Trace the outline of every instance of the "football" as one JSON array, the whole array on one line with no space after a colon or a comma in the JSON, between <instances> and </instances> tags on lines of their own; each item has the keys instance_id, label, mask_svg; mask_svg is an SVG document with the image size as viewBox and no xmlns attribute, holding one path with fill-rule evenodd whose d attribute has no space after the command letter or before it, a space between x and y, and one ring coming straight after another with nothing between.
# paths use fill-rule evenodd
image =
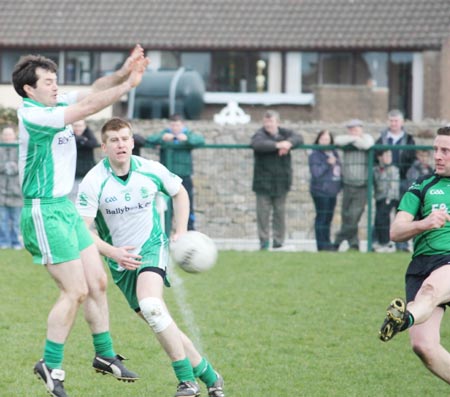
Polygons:
<instances>
[{"instance_id":1,"label":"football","mask_svg":"<svg viewBox=\"0 0 450 397\"><path fill-rule=\"evenodd\" d=\"M195 231L188 231L180 236L177 240L171 243L170 248L172 259L185 271L191 273L197 273L204 272L210 269L215 265L217 258L217 248L213 240L201 232Z\"/></svg>"}]
</instances>

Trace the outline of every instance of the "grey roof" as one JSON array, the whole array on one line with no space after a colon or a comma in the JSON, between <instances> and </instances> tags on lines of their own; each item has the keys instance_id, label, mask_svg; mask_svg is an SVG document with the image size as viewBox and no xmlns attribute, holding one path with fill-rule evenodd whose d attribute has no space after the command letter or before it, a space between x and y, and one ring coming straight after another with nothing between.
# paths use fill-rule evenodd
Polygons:
<instances>
[{"instance_id":1,"label":"grey roof","mask_svg":"<svg viewBox=\"0 0 450 397\"><path fill-rule=\"evenodd\" d=\"M0 47L30 47L128 49L138 42L148 49L181 49L190 50L213 49L269 49L293 50L324 49L434 49L440 47L444 39L449 37L450 13L450 0L126 0L0 0Z\"/></svg>"}]
</instances>

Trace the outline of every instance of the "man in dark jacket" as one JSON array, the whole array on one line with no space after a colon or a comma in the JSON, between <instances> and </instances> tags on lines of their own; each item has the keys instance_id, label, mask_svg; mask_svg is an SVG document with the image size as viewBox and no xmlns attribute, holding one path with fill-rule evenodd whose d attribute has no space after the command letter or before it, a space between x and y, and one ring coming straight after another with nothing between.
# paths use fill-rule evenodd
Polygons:
<instances>
[{"instance_id":1,"label":"man in dark jacket","mask_svg":"<svg viewBox=\"0 0 450 397\"><path fill-rule=\"evenodd\" d=\"M267 250L269 246L270 229L269 225L271 213L273 212L273 220L272 224L273 238L272 248L277 249L282 248L285 240L285 206L286 198L291 186L292 180L291 149L303 143L303 137L290 130L279 127L279 116L277 112L269 110L264 114L263 125L251 138L251 145L254 151L254 161L253 190L256 194L256 204L258 235L260 243L260 249Z\"/></svg>"},{"instance_id":2,"label":"man in dark jacket","mask_svg":"<svg viewBox=\"0 0 450 397\"><path fill-rule=\"evenodd\" d=\"M94 153L94 149L100 146L93 132L86 124L85 120L80 120L73 123L72 126L75 136L77 151L77 159L75 179L73 188L69 196L73 202L75 201L78 191L78 187L81 181L87 173L96 163Z\"/></svg>"}]
</instances>

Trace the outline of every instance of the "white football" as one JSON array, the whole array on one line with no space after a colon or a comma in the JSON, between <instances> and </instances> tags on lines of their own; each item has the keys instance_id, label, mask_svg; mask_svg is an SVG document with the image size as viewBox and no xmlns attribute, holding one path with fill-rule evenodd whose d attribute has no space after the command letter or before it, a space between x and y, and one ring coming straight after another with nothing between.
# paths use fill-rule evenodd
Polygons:
<instances>
[{"instance_id":1,"label":"white football","mask_svg":"<svg viewBox=\"0 0 450 397\"><path fill-rule=\"evenodd\" d=\"M175 241L171 242L170 249L173 260L185 271L191 273L197 273L206 271L210 269L215 265L217 258L217 248L213 240L201 232L195 231L189 231L183 234Z\"/></svg>"}]
</instances>

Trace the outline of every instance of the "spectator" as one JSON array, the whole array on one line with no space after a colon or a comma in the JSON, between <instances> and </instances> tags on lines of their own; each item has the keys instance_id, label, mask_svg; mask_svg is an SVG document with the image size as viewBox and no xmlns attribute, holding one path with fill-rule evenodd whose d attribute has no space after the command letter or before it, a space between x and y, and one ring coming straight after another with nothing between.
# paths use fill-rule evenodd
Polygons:
<instances>
[{"instance_id":1,"label":"spectator","mask_svg":"<svg viewBox=\"0 0 450 397\"><path fill-rule=\"evenodd\" d=\"M70 194L71 201L75 201L78 191L79 184L88 171L96 164L94 153L94 149L100 146L93 132L86 124L85 120L80 120L73 123L72 126L75 137L77 149L77 161L74 185Z\"/></svg>"},{"instance_id":2,"label":"spectator","mask_svg":"<svg viewBox=\"0 0 450 397\"><path fill-rule=\"evenodd\" d=\"M291 186L292 180L291 149L303 143L303 138L289 129L279 127L279 116L277 112L268 109L263 118L263 126L251 137L251 145L254 151L253 190L256 194L256 205L258 234L261 250L267 250L269 246L269 239L270 235L269 224L271 213L273 212L272 230L273 234L273 249L282 249L285 238L285 206L286 198Z\"/></svg>"},{"instance_id":3,"label":"spectator","mask_svg":"<svg viewBox=\"0 0 450 397\"><path fill-rule=\"evenodd\" d=\"M172 172L182 178L182 183L188 193L190 201L190 211L188 225L188 230L195 230L194 199L194 188L192 178L193 172L192 149L204 145L204 137L188 129L184 124L182 117L177 114L173 114L169 119L169 127L154 135L150 135L147 139L148 143L153 146L161 145L160 152L160 162L168 168ZM166 231L170 230L171 219L166 219ZM176 147L180 149L169 150Z\"/></svg>"},{"instance_id":4,"label":"spectator","mask_svg":"<svg viewBox=\"0 0 450 397\"><path fill-rule=\"evenodd\" d=\"M426 176L433 173L433 169L430 163L430 152L426 150L416 150L416 159L408 170L406 176L408 182L408 186L409 186L421 177Z\"/></svg>"},{"instance_id":5,"label":"spectator","mask_svg":"<svg viewBox=\"0 0 450 397\"><path fill-rule=\"evenodd\" d=\"M375 252L395 252L395 245L390 243L389 231L390 227L390 218L392 209L395 209L399 199L400 189L399 170L392 162L392 153L390 150L378 151L377 158L377 164L374 168L374 192L376 204L374 232L374 239L378 242L374 248Z\"/></svg>"},{"instance_id":6,"label":"spectator","mask_svg":"<svg viewBox=\"0 0 450 397\"><path fill-rule=\"evenodd\" d=\"M343 160L343 196L341 216L342 218L341 230L337 233L335 241L335 248L339 249L340 244L346 239L351 250L359 250L358 228L358 224L364 211L367 200L368 158L367 150L374 144L373 138L369 135L363 132L363 121L356 119L352 119L346 126L348 130L348 134L337 136L335 140L336 145L343 146L350 146L344 151Z\"/></svg>"},{"instance_id":7,"label":"spectator","mask_svg":"<svg viewBox=\"0 0 450 397\"><path fill-rule=\"evenodd\" d=\"M341 188L341 164L338 153L335 149L314 149L309 156L309 166L311 174L310 185L310 191L315 207L316 212L315 223L315 231L317 251L333 251L335 248L330 239L330 228L333 217L337 199L337 195ZM334 140L332 134L327 130L321 130L313 143L317 145L334 145Z\"/></svg>"},{"instance_id":8,"label":"spectator","mask_svg":"<svg viewBox=\"0 0 450 397\"><path fill-rule=\"evenodd\" d=\"M381 132L380 136L375 143L385 145L397 145L401 146L406 145L415 145L414 139L404 128L404 117L402 112L397 109L393 109L388 114L388 127ZM392 149L392 163L398 167L400 174L400 198L405 193L409 186L406 174L415 159L415 151L408 149ZM408 243L407 241L396 243L397 250L409 252ZM394 205L398 206L398 200Z\"/></svg>"},{"instance_id":9,"label":"spectator","mask_svg":"<svg viewBox=\"0 0 450 397\"><path fill-rule=\"evenodd\" d=\"M19 223L21 210L23 203L19 179L18 158L18 147L2 146L0 148L0 249L5 249L10 248L18 250L22 248L20 240ZM7 126L2 130L1 141L8 144L17 143L17 138L15 130L12 126Z\"/></svg>"},{"instance_id":10,"label":"spectator","mask_svg":"<svg viewBox=\"0 0 450 397\"><path fill-rule=\"evenodd\" d=\"M144 146L145 147L146 142L146 138L140 134L136 133L134 133L133 136L134 143L134 147L132 151L132 154L137 156L141 156L141 150Z\"/></svg>"}]
</instances>

